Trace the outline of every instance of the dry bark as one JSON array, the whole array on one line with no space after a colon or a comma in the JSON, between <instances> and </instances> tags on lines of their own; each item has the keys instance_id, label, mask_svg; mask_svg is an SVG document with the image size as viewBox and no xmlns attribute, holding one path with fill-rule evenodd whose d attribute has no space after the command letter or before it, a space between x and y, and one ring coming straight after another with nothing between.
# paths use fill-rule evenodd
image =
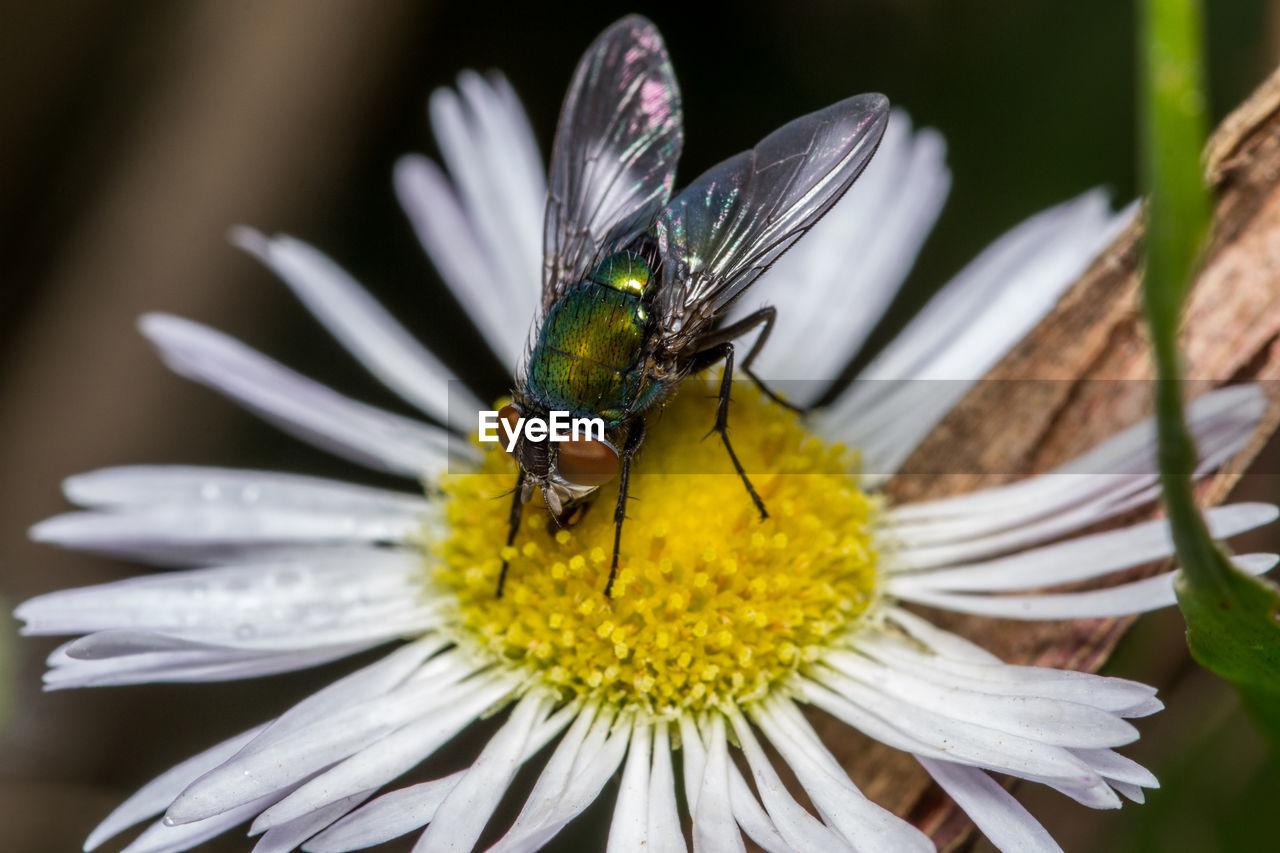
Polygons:
<instances>
[{"instance_id":1,"label":"dry bark","mask_svg":"<svg viewBox=\"0 0 1280 853\"><path fill-rule=\"evenodd\" d=\"M1096 444L1150 412L1149 384L1143 381L1153 376L1139 299L1142 226L1140 217L1115 239L1042 323L987 375L992 380L1057 380L979 383L903 466L916 471L1004 472L938 475L899 475L887 488L894 501L939 497L1012 479L1011 471L1043 471ZM1275 379L1280 373L1280 289L1277 285L1280 248L1280 74L1278 70L1219 127L1206 148L1206 172L1216 195L1214 234L1185 310L1182 340L1187 375L1192 395L1231 381ZM826 717L814 718L844 766L869 796L918 823L945 852L963 845L972 828L963 814L931 781L909 756L861 737L851 738L843 726ZM929 611L930 617L1013 662L1093 671L1102 666L1133 618L1021 623ZM1199 486L1205 504L1221 503L1280 421L1280 407L1270 383L1263 383L1272 404L1253 441L1224 470ZM1166 567L1148 566L1133 575L1151 574Z\"/></svg>"}]
</instances>

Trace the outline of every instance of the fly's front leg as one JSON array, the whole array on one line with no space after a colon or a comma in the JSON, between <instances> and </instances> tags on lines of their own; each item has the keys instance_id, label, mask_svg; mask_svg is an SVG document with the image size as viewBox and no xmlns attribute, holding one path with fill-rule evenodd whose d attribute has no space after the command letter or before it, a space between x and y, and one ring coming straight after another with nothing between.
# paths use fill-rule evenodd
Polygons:
<instances>
[{"instance_id":1,"label":"fly's front leg","mask_svg":"<svg viewBox=\"0 0 1280 853\"><path fill-rule=\"evenodd\" d=\"M509 529L506 544L508 548L512 546L517 535L524 504L523 493L527 474L520 468L513 494L513 499L510 511L509 522ZM509 566L509 561L504 555L496 589L496 598L502 598L506 578Z\"/></svg>"},{"instance_id":2,"label":"fly's front leg","mask_svg":"<svg viewBox=\"0 0 1280 853\"><path fill-rule=\"evenodd\" d=\"M645 429L644 421L636 417L631 423L630 429L621 454L621 468L619 484L619 491L615 513L615 536L609 577L604 592L606 598L611 598L618 567L622 526L626 516L626 505L628 498L629 476L632 459L638 450L644 437Z\"/></svg>"},{"instance_id":3,"label":"fly's front leg","mask_svg":"<svg viewBox=\"0 0 1280 853\"><path fill-rule=\"evenodd\" d=\"M777 318L776 308L768 306L756 311L739 321L716 330L703 337L699 342L705 351L727 342L732 341L746 334L757 327L762 327L752 346L743 359L740 366L743 371L769 399L785 408L803 414L806 409L789 402L770 389L752 369L752 364L768 339ZM701 359L703 352L699 352L697 357Z\"/></svg>"},{"instance_id":4,"label":"fly's front leg","mask_svg":"<svg viewBox=\"0 0 1280 853\"><path fill-rule=\"evenodd\" d=\"M770 517L762 500L756 491L734 451L727 434L727 426L734 361L734 347L732 343L725 341L697 354L693 367L694 372L724 359L724 373L722 378L715 424L709 434L718 433L736 471L760 514L762 520Z\"/></svg>"}]
</instances>

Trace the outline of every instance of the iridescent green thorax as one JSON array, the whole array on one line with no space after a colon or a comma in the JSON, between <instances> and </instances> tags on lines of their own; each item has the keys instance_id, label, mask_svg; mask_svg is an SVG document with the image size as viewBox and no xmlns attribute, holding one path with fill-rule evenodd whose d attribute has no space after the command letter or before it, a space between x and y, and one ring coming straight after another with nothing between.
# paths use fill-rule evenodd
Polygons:
<instances>
[{"instance_id":1,"label":"iridescent green thorax","mask_svg":"<svg viewBox=\"0 0 1280 853\"><path fill-rule=\"evenodd\" d=\"M528 363L526 392L547 410L565 410L580 416L602 417L611 428L624 420L640 389L639 363L648 329L647 292L650 286L650 268L641 255L620 251L605 258L586 279L572 286L549 310Z\"/></svg>"}]
</instances>

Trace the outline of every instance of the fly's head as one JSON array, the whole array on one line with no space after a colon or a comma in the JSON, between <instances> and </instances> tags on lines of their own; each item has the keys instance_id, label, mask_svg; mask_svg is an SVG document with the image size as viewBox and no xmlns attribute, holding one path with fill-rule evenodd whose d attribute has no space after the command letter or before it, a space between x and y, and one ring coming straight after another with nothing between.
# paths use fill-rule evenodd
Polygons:
<instances>
[{"instance_id":1,"label":"fly's head","mask_svg":"<svg viewBox=\"0 0 1280 853\"><path fill-rule=\"evenodd\" d=\"M541 407L518 399L500 410L498 414L504 435L516 438L510 453L524 472L520 499L524 503L531 501L535 487L540 491L549 511L557 518L561 518L617 475L620 462L617 447L607 439L573 433L567 440L554 440L547 430L533 429L534 437L530 437L529 425L537 420L546 425L550 423L549 412Z\"/></svg>"}]
</instances>

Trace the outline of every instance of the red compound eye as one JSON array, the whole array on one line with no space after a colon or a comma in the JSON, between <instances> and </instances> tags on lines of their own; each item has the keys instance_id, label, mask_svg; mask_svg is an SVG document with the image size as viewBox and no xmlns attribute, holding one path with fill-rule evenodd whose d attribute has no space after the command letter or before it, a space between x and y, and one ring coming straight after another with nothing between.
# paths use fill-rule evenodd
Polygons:
<instances>
[{"instance_id":1,"label":"red compound eye","mask_svg":"<svg viewBox=\"0 0 1280 853\"><path fill-rule=\"evenodd\" d=\"M513 405L508 405L499 410L498 416L504 425L499 431L499 437L501 445L505 448L509 444L511 436L515 435L521 414L519 410Z\"/></svg>"},{"instance_id":2,"label":"red compound eye","mask_svg":"<svg viewBox=\"0 0 1280 853\"><path fill-rule=\"evenodd\" d=\"M578 486L591 487L599 486L611 480L617 473L619 466L618 452L607 442L591 439L574 439L559 443L558 450L557 468L559 473L565 480Z\"/></svg>"}]
</instances>

